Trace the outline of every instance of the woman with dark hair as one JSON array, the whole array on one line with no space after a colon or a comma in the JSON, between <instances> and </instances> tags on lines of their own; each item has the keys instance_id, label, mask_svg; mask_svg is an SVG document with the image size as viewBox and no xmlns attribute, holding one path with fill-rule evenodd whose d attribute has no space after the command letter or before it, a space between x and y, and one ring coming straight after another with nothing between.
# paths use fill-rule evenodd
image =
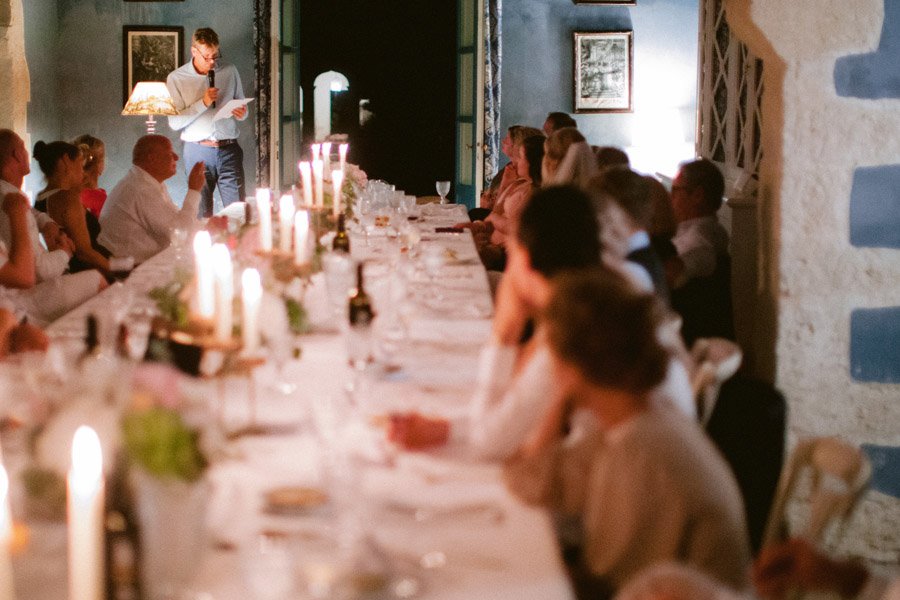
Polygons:
<instances>
[{"instance_id":1,"label":"woman with dark hair","mask_svg":"<svg viewBox=\"0 0 900 600\"><path fill-rule=\"evenodd\" d=\"M485 223L489 225L490 243L496 246L503 246L516 225L523 209L534 192L540 188L541 178L541 166L543 157L544 139L543 135L534 135L523 140L518 147L518 159L516 163L516 179L498 199L491 214L485 219Z\"/></svg>"},{"instance_id":2,"label":"woman with dark hair","mask_svg":"<svg viewBox=\"0 0 900 600\"><path fill-rule=\"evenodd\" d=\"M85 208L98 219L108 194L105 189L99 187L98 180L105 170L105 145L103 141L88 134L84 134L75 139L73 143L80 148L84 157L84 173L80 197L80 201Z\"/></svg>"},{"instance_id":3,"label":"woman with dark hair","mask_svg":"<svg viewBox=\"0 0 900 600\"><path fill-rule=\"evenodd\" d=\"M75 253L70 263L70 271L75 272L93 269L98 269L105 275L109 275L110 269L109 260L110 252L96 241L100 231L100 224L96 217L83 206L80 199L81 188L84 177L84 156L77 146L61 141L46 143L39 141L34 148L34 156L47 180L47 187L39 193L35 206L39 210L45 212L64 229L75 245Z\"/></svg>"}]
</instances>

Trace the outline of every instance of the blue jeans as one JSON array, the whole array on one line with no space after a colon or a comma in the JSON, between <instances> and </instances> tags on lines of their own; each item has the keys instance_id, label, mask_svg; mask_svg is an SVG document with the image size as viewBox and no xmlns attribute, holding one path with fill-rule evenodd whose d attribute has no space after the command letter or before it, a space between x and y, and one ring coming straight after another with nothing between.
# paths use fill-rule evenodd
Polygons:
<instances>
[{"instance_id":1,"label":"blue jeans","mask_svg":"<svg viewBox=\"0 0 900 600\"><path fill-rule=\"evenodd\" d=\"M185 142L183 154L187 173L189 173L195 164L201 161L205 162L205 176L206 182L201 191L201 200L198 213L200 218L212 216L215 212L213 192L218 185L223 208L236 201L243 201L245 194L245 189L243 163L243 152L238 143L231 144L217 148L204 146L200 144L191 142Z\"/></svg>"}]
</instances>

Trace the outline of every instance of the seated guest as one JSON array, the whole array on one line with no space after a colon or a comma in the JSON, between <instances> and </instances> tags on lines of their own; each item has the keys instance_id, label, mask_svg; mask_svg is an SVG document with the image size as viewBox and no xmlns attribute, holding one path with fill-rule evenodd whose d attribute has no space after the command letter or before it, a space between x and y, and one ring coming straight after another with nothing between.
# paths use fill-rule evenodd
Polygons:
<instances>
[{"instance_id":1,"label":"seated guest","mask_svg":"<svg viewBox=\"0 0 900 600\"><path fill-rule=\"evenodd\" d=\"M726 463L695 421L650 403L649 394L665 377L669 355L657 337L665 310L656 297L635 293L626 281L607 272L561 275L543 312L555 385L561 390L520 453L506 464L506 480L512 491L528 502L543 504L579 523L580 557L573 571L577 589L584 592L617 589L650 564L668 560L685 563L739 590L746 586L750 555L740 491ZM600 431L575 439L564 436L570 412L586 408Z\"/></svg>"},{"instance_id":2,"label":"seated guest","mask_svg":"<svg viewBox=\"0 0 900 600\"><path fill-rule=\"evenodd\" d=\"M622 150L618 148L610 146L597 147L592 147L596 157L598 169L602 172L608 169L618 167L630 168L630 160L627 154Z\"/></svg>"},{"instance_id":3,"label":"seated guest","mask_svg":"<svg viewBox=\"0 0 900 600\"><path fill-rule=\"evenodd\" d=\"M6 282L0 281L6 288L5 293L14 295L16 305L36 324L48 323L74 308L106 287L106 281L97 271L86 271L75 274L63 275L74 250L74 245L47 215L28 209L24 219L14 219L5 210L0 213L0 239L10 251L9 258L0 258L3 262L17 262L16 249L23 239L27 239L32 249L33 282L29 285L21 279ZM25 198L20 189L25 176L30 172L29 155L21 138L11 130L0 130L0 194ZM49 251L40 243L36 213L48 221L41 229L48 247L54 249Z\"/></svg>"},{"instance_id":4,"label":"seated guest","mask_svg":"<svg viewBox=\"0 0 900 600\"><path fill-rule=\"evenodd\" d=\"M716 215L723 202L724 179L715 164L703 158L683 164L673 183L671 199L677 226L672 242L678 254L666 263L667 276L672 290L672 307L684 318L682 333L688 346L699 337L722 337L733 339L730 261L728 250L728 234L719 223Z\"/></svg>"},{"instance_id":5,"label":"seated guest","mask_svg":"<svg viewBox=\"0 0 900 600\"><path fill-rule=\"evenodd\" d=\"M13 313L0 307L0 359L6 358L8 355L29 352L45 352L49 345L49 341L43 330L27 322L21 322Z\"/></svg>"},{"instance_id":6,"label":"seated guest","mask_svg":"<svg viewBox=\"0 0 900 600\"><path fill-rule=\"evenodd\" d=\"M609 209L608 204L613 203L620 211L620 216L624 230L625 253L623 257L635 276L650 286L665 304L670 300L663 264L652 247L648 229L653 213L653 207L650 195L650 185L646 178L626 168L611 168L596 178L590 186L590 192L598 207L598 213L602 214Z\"/></svg>"},{"instance_id":7,"label":"seated guest","mask_svg":"<svg viewBox=\"0 0 900 600\"><path fill-rule=\"evenodd\" d=\"M502 142L502 151L511 160L492 181L488 189L483 192L480 201L479 207L486 210L471 214L472 220L481 220L493 209L496 202L505 191L517 181L518 177L517 171L521 145L525 139L537 135L542 135L540 131L534 128L518 125L512 125L509 129Z\"/></svg>"},{"instance_id":8,"label":"seated guest","mask_svg":"<svg viewBox=\"0 0 900 600\"><path fill-rule=\"evenodd\" d=\"M645 175L650 187L650 196L653 207L653 211L648 230L655 251L664 264L669 259L677 255L677 251L671 241L677 229L670 194L659 180L650 175Z\"/></svg>"},{"instance_id":9,"label":"seated guest","mask_svg":"<svg viewBox=\"0 0 900 600\"><path fill-rule=\"evenodd\" d=\"M80 192L84 174L84 156L77 146L60 141L47 144L40 141L34 147L34 156L47 180L47 187L39 193L35 208L46 213L65 230L75 245L75 254L69 264L70 271L75 272L96 269L107 275L110 271L109 258L110 252L96 241L101 228L97 218L84 207L80 200Z\"/></svg>"},{"instance_id":10,"label":"seated guest","mask_svg":"<svg viewBox=\"0 0 900 600\"><path fill-rule=\"evenodd\" d=\"M133 150L133 167L110 193L101 213L100 222L102 228L99 241L117 256L133 256L136 263L143 262L167 247L170 242L170 231L175 228L192 228L197 222L197 213L200 200L200 190L205 183L204 164L200 161L192 168L188 178L188 190L180 209L173 203L164 182L176 173L178 157L173 150L170 140L163 135L146 135L138 140Z\"/></svg>"},{"instance_id":11,"label":"seated guest","mask_svg":"<svg viewBox=\"0 0 900 600\"><path fill-rule=\"evenodd\" d=\"M508 242L509 260L498 290L491 339L481 352L476 390L470 404L468 423L468 443L473 454L481 458L500 459L508 457L517 450L545 412L557 388L550 369L550 353L540 325L535 334L523 342L529 323L538 317L552 291L552 277L572 269L600 268L600 243L595 209L586 195L572 187L554 187L537 192L525 207L515 234ZM404 446L415 448L442 443L447 438L435 422L416 415L394 416L390 432L391 439ZM677 406L692 418L696 413L685 367L676 360L674 347L669 370L664 385L653 391L653 402ZM465 438L466 422L454 422L442 431L458 438Z\"/></svg>"},{"instance_id":12,"label":"seated guest","mask_svg":"<svg viewBox=\"0 0 900 600\"><path fill-rule=\"evenodd\" d=\"M542 127L545 136L549 137L556 131L563 128L577 128L577 123L569 114L561 112L549 112Z\"/></svg>"},{"instance_id":13,"label":"seated guest","mask_svg":"<svg viewBox=\"0 0 900 600\"><path fill-rule=\"evenodd\" d=\"M583 136L577 129L566 127L556 131L546 139L544 157L542 167L542 186L563 185L574 185L582 189L586 189L590 181L597 173L596 161L593 152Z\"/></svg>"},{"instance_id":14,"label":"seated guest","mask_svg":"<svg viewBox=\"0 0 900 600\"><path fill-rule=\"evenodd\" d=\"M82 182L80 200L83 206L95 217L99 219L100 213L107 197L106 190L99 187L99 179L105 170L105 145L102 140L88 134L84 134L75 139L73 143L81 149L84 156L84 176Z\"/></svg>"},{"instance_id":15,"label":"seated guest","mask_svg":"<svg viewBox=\"0 0 900 600\"><path fill-rule=\"evenodd\" d=\"M508 238L516 227L522 211L534 192L540 188L544 139L543 135L532 135L518 145L519 155L517 162L517 179L500 197L496 203L494 209L483 222L483 226L477 222L470 225L480 257L488 270L502 270L506 258L504 247Z\"/></svg>"}]
</instances>

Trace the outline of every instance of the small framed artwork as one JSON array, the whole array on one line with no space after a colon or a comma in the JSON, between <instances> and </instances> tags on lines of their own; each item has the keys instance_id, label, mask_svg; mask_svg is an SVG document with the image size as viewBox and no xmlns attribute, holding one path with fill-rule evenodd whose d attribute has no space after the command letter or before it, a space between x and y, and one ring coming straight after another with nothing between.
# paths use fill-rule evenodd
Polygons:
<instances>
[{"instance_id":1,"label":"small framed artwork","mask_svg":"<svg viewBox=\"0 0 900 600\"><path fill-rule=\"evenodd\" d=\"M635 6L637 1L634 0L573 0L575 4L598 5L602 5Z\"/></svg>"},{"instance_id":2,"label":"small framed artwork","mask_svg":"<svg viewBox=\"0 0 900 600\"><path fill-rule=\"evenodd\" d=\"M607 32L574 32L574 55L573 59L574 75L574 113L630 112L633 110L632 90L633 68L633 31L609 31Z\"/></svg>"},{"instance_id":3,"label":"small framed artwork","mask_svg":"<svg viewBox=\"0 0 900 600\"><path fill-rule=\"evenodd\" d=\"M142 81L165 81L169 73L181 66L184 55L184 28L165 26L135 26L125 25L123 29L123 106L127 100L136 83Z\"/></svg>"}]
</instances>

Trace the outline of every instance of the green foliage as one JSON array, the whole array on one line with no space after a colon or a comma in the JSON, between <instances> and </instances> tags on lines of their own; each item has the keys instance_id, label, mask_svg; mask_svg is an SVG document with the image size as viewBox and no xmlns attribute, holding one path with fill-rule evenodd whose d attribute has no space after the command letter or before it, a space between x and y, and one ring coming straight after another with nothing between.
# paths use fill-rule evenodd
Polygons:
<instances>
[{"instance_id":1,"label":"green foliage","mask_svg":"<svg viewBox=\"0 0 900 600\"><path fill-rule=\"evenodd\" d=\"M187 305L181 298L181 294L184 288L184 282L177 278L166 285L154 288L149 292L149 296L156 304L162 316L177 326L182 327L187 325L189 316L189 309Z\"/></svg>"},{"instance_id":2,"label":"green foliage","mask_svg":"<svg viewBox=\"0 0 900 600\"><path fill-rule=\"evenodd\" d=\"M123 426L124 446L130 460L151 474L160 477L173 477L190 482L199 479L208 464L199 447L199 435L185 424L180 414L174 410L160 407L156 407L146 410L130 413L124 418Z\"/></svg>"},{"instance_id":3,"label":"green foliage","mask_svg":"<svg viewBox=\"0 0 900 600\"><path fill-rule=\"evenodd\" d=\"M283 297L284 301L290 330L295 334L301 334L309 332L310 327L309 325L307 312L301 302L291 297Z\"/></svg>"}]
</instances>

